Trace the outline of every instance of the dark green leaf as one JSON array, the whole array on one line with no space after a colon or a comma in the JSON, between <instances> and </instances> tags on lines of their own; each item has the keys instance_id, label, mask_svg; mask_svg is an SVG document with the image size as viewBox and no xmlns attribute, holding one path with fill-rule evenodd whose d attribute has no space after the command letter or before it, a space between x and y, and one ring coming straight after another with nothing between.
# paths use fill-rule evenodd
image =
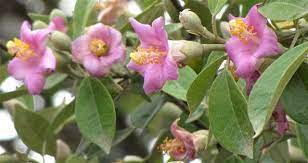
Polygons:
<instances>
[{"instance_id":1,"label":"dark green leaf","mask_svg":"<svg viewBox=\"0 0 308 163\"><path fill-rule=\"evenodd\" d=\"M220 11L227 1L228 0L208 0L208 6L213 16L214 15L215 15Z\"/></svg>"},{"instance_id":2,"label":"dark green leaf","mask_svg":"<svg viewBox=\"0 0 308 163\"><path fill-rule=\"evenodd\" d=\"M252 158L253 154L253 130L248 118L247 111L247 103L245 98L241 91L238 87L234 80L229 72L225 71L215 79L210 90L209 97L209 112L210 128L213 134L220 144L228 150L233 152L236 154L241 154Z\"/></svg>"},{"instance_id":3,"label":"dark green leaf","mask_svg":"<svg viewBox=\"0 0 308 163\"><path fill-rule=\"evenodd\" d=\"M115 146L121 142L125 139L131 134L132 134L135 129L134 127L131 127L124 129L117 131L116 130L116 135L113 142L112 146Z\"/></svg>"},{"instance_id":4,"label":"dark green leaf","mask_svg":"<svg viewBox=\"0 0 308 163\"><path fill-rule=\"evenodd\" d=\"M7 70L7 65L3 64L5 65L0 65L0 86L2 82L9 76Z\"/></svg>"},{"instance_id":5,"label":"dark green leaf","mask_svg":"<svg viewBox=\"0 0 308 163\"><path fill-rule=\"evenodd\" d=\"M205 67L198 75L189 88L186 96L187 98L188 105L191 113L195 111L202 101L211 85L215 76L216 76L217 70L225 58L225 56L222 56L218 58L210 64Z\"/></svg>"},{"instance_id":6,"label":"dark green leaf","mask_svg":"<svg viewBox=\"0 0 308 163\"><path fill-rule=\"evenodd\" d=\"M85 78L82 82L80 86L79 94L77 95L75 107L75 111L76 121L81 132L84 137L94 143L101 147L106 153L109 153L115 133L116 121L116 115L114 106L113 101L110 95L106 89L99 80L90 78Z\"/></svg>"},{"instance_id":7,"label":"dark green leaf","mask_svg":"<svg viewBox=\"0 0 308 163\"><path fill-rule=\"evenodd\" d=\"M49 154L54 155L55 153L56 142L53 134L49 132L48 127L49 129L49 122L42 117L38 114L29 110L25 109L24 109L18 105L16 105L16 107L14 115L14 124L18 134L22 140L27 146L33 150L42 154L46 153Z\"/></svg>"},{"instance_id":8,"label":"dark green leaf","mask_svg":"<svg viewBox=\"0 0 308 163\"><path fill-rule=\"evenodd\" d=\"M255 136L259 135L270 118L281 95L285 87L295 72L303 61L307 53L308 47L308 43L304 43L286 52L281 56L266 69L254 86L252 90L249 98L248 107L248 114L251 122L253 126L255 132Z\"/></svg>"},{"instance_id":9,"label":"dark green leaf","mask_svg":"<svg viewBox=\"0 0 308 163\"><path fill-rule=\"evenodd\" d=\"M300 18L308 14L308 0L274 0L276 1L267 4L259 9L259 12L268 18L272 20L292 20Z\"/></svg>"},{"instance_id":10,"label":"dark green leaf","mask_svg":"<svg viewBox=\"0 0 308 163\"><path fill-rule=\"evenodd\" d=\"M286 112L291 118L299 123L306 124L308 124L308 92L305 87L305 86L298 73L296 73L286 87L281 97L281 101L283 105Z\"/></svg>"},{"instance_id":11,"label":"dark green leaf","mask_svg":"<svg viewBox=\"0 0 308 163\"><path fill-rule=\"evenodd\" d=\"M192 69L188 66L185 67L179 70L179 76L178 80L173 80L169 81L164 85L163 90L165 92L181 100L186 101L186 97L187 91L189 87L197 75L196 74L193 69Z\"/></svg>"},{"instance_id":12,"label":"dark green leaf","mask_svg":"<svg viewBox=\"0 0 308 163\"><path fill-rule=\"evenodd\" d=\"M54 118L51 123L51 129L54 133L58 133L66 123L70 121L74 114L74 103L75 103L74 101L69 104L63 107L58 109L56 116Z\"/></svg>"},{"instance_id":13,"label":"dark green leaf","mask_svg":"<svg viewBox=\"0 0 308 163\"><path fill-rule=\"evenodd\" d=\"M90 15L92 10L95 5L97 1L95 0L77 0L74 11L73 18L73 38L75 38L82 34L83 31L86 26Z\"/></svg>"},{"instance_id":14,"label":"dark green leaf","mask_svg":"<svg viewBox=\"0 0 308 163\"><path fill-rule=\"evenodd\" d=\"M151 98L151 102L144 101L135 111L135 112L132 113L131 118L132 123L135 127L145 129L147 126L154 117L156 115L163 105L165 101L162 95L156 95Z\"/></svg>"}]
</instances>

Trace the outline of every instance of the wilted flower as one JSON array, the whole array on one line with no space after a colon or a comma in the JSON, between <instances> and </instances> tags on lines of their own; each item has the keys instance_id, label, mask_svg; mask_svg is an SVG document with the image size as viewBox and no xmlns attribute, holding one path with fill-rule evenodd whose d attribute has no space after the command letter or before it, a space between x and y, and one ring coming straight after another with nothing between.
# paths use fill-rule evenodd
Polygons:
<instances>
[{"instance_id":1,"label":"wilted flower","mask_svg":"<svg viewBox=\"0 0 308 163\"><path fill-rule=\"evenodd\" d=\"M9 74L18 80L23 80L26 86L30 93L34 95L39 94L42 90L45 83L45 76L52 72L56 66L56 60L51 50L52 49L47 48L46 45L47 38L49 31L47 30L35 30L31 31L31 28L29 23L25 21L21 26L20 39L15 38L15 39L7 43L8 52L15 57L9 62L8 66L8 70Z\"/></svg>"},{"instance_id":2,"label":"wilted flower","mask_svg":"<svg viewBox=\"0 0 308 163\"><path fill-rule=\"evenodd\" d=\"M238 76L243 78L247 80L252 77L258 69L258 65L262 58L279 54L281 51L278 44L277 37L274 32L267 26L267 22L266 18L261 15L258 11L258 5L254 5L250 10L247 16L244 18L230 16L229 26L232 37L227 41L226 45L226 49L228 54L230 58L235 64L237 68L236 72Z\"/></svg>"},{"instance_id":3,"label":"wilted flower","mask_svg":"<svg viewBox=\"0 0 308 163\"><path fill-rule=\"evenodd\" d=\"M102 2L98 2L97 7L101 10L98 16L98 21L100 21L105 24L111 25L111 24L115 23L115 22L119 16L123 14L125 12L127 5L127 0L109 0Z\"/></svg>"},{"instance_id":4,"label":"wilted flower","mask_svg":"<svg viewBox=\"0 0 308 163\"><path fill-rule=\"evenodd\" d=\"M273 111L273 116L277 126L277 128L276 128L279 134L283 135L288 129L289 127L288 121L286 115L286 114L283 109L282 105L279 102L276 106L274 113Z\"/></svg>"},{"instance_id":5,"label":"wilted flower","mask_svg":"<svg viewBox=\"0 0 308 163\"><path fill-rule=\"evenodd\" d=\"M120 32L113 28L109 26L104 25L100 23L94 25L89 27L85 34L79 37L72 42L72 50L73 60L78 63L81 63L90 74L94 76L103 76L107 74L113 63L123 61L125 58L125 50L124 46L121 41L122 36Z\"/></svg>"},{"instance_id":6,"label":"wilted flower","mask_svg":"<svg viewBox=\"0 0 308 163\"><path fill-rule=\"evenodd\" d=\"M143 87L146 94L149 94L160 90L163 86L167 80L178 80L178 67L176 62L173 58L171 53L174 52L169 49L168 41L168 37L166 32L164 28L164 21L162 17L160 17L153 21L152 26L146 24L142 24L131 17L130 21L141 43L141 45L136 49L138 50L131 53L130 56L131 59L127 67L138 72L144 77L144 83Z\"/></svg>"},{"instance_id":7,"label":"wilted flower","mask_svg":"<svg viewBox=\"0 0 308 163\"><path fill-rule=\"evenodd\" d=\"M195 159L198 151L203 150L206 146L208 136L208 132L205 130L200 130L193 133L191 133L182 128L178 126L178 120L174 121L176 122L173 122L170 129L172 134L174 137L174 139L168 139L168 138L164 140L163 144L161 144L159 148L164 152L168 153L172 157L177 160L182 160L186 159L191 160Z\"/></svg>"}]
</instances>

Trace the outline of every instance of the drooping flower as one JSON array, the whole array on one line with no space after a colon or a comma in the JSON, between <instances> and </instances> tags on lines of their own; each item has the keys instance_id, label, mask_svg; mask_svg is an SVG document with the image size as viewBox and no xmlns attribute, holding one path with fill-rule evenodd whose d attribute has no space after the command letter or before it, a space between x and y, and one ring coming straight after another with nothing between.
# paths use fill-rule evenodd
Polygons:
<instances>
[{"instance_id":1,"label":"drooping flower","mask_svg":"<svg viewBox=\"0 0 308 163\"><path fill-rule=\"evenodd\" d=\"M164 140L163 144L161 144L159 148L164 152L168 153L172 157L177 160L182 160L186 159L191 160L195 159L197 155L197 152L205 148L206 146L208 134L209 133L205 130L200 130L193 133L191 133L184 129L178 126L178 121L180 120L175 120L177 121L173 122L170 129L172 134L174 137L174 139L168 139L168 138Z\"/></svg>"},{"instance_id":2,"label":"drooping flower","mask_svg":"<svg viewBox=\"0 0 308 163\"><path fill-rule=\"evenodd\" d=\"M59 16L55 16L57 17L52 18L47 28L45 28L51 32L55 31L59 31L65 33L67 30L65 19Z\"/></svg>"},{"instance_id":3,"label":"drooping flower","mask_svg":"<svg viewBox=\"0 0 308 163\"><path fill-rule=\"evenodd\" d=\"M101 10L98 16L98 21L99 21L105 24L109 25L114 24L118 17L124 13L128 4L127 5L127 0L110 0L99 3L101 2L98 2L97 4L97 8Z\"/></svg>"},{"instance_id":4,"label":"drooping flower","mask_svg":"<svg viewBox=\"0 0 308 163\"><path fill-rule=\"evenodd\" d=\"M141 43L137 50L131 53L130 56L131 59L127 67L138 72L144 77L144 83L143 87L146 94L149 94L160 90L163 86L167 80L178 80L178 67L176 62L173 58L172 52L169 47L168 42L168 37L166 32L164 28L164 21L162 17L160 17L153 21L152 26L146 24L142 24L132 18L130 20L131 24L133 27Z\"/></svg>"},{"instance_id":5,"label":"drooping flower","mask_svg":"<svg viewBox=\"0 0 308 163\"><path fill-rule=\"evenodd\" d=\"M15 38L7 43L8 53L15 57L8 63L8 71L11 76L18 80L23 80L29 92L34 95L39 94L42 90L44 86L45 82L45 76L51 73L55 69L56 65L56 60L51 50L46 45L47 38L48 34L48 30L35 30L31 31L31 26L26 20L21 27L20 35L20 39Z\"/></svg>"},{"instance_id":6,"label":"drooping flower","mask_svg":"<svg viewBox=\"0 0 308 163\"><path fill-rule=\"evenodd\" d=\"M276 34L267 25L267 21L265 17L261 15L258 11L258 5L254 5L250 10L247 16L244 18L230 16L229 26L232 37L227 41L226 46L226 50L230 58L235 64L237 68L236 72L238 76L243 78L247 80L258 70L258 66L262 58L279 54L282 51L279 47Z\"/></svg>"},{"instance_id":7,"label":"drooping flower","mask_svg":"<svg viewBox=\"0 0 308 163\"><path fill-rule=\"evenodd\" d=\"M77 62L82 64L89 73L94 76L105 76L109 71L113 63L124 61L125 57L125 50L124 46L121 41L122 36L120 32L113 28L109 26L104 25L100 23L94 25L89 27L85 34L79 37L73 41L72 45L72 49L73 61Z\"/></svg>"},{"instance_id":8,"label":"drooping flower","mask_svg":"<svg viewBox=\"0 0 308 163\"><path fill-rule=\"evenodd\" d=\"M276 129L279 134L282 135L286 132L289 128L288 120L287 119L286 114L283 109L282 105L279 102L276 106L276 107L273 113L273 117L276 123Z\"/></svg>"}]
</instances>

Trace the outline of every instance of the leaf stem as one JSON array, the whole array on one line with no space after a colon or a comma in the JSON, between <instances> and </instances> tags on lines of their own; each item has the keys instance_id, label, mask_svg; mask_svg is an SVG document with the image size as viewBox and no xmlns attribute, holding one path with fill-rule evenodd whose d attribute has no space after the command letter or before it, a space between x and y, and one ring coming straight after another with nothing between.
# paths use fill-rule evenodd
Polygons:
<instances>
[{"instance_id":1,"label":"leaf stem","mask_svg":"<svg viewBox=\"0 0 308 163\"><path fill-rule=\"evenodd\" d=\"M211 22L213 34L214 34L217 39L218 34L217 31L216 17L216 15L213 15L212 18L212 22Z\"/></svg>"},{"instance_id":2,"label":"leaf stem","mask_svg":"<svg viewBox=\"0 0 308 163\"><path fill-rule=\"evenodd\" d=\"M203 50L204 52L219 51L225 51L225 45L223 44L202 44L203 46Z\"/></svg>"},{"instance_id":3,"label":"leaf stem","mask_svg":"<svg viewBox=\"0 0 308 163\"><path fill-rule=\"evenodd\" d=\"M222 44L224 44L226 41L222 38L218 36L216 36L212 33L209 31L204 27L201 33L199 34L202 36L210 40L210 41Z\"/></svg>"}]
</instances>

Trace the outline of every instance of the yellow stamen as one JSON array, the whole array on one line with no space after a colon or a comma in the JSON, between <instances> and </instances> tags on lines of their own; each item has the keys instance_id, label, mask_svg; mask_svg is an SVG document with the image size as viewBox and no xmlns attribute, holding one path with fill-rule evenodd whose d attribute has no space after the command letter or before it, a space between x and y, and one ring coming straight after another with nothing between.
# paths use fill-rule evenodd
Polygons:
<instances>
[{"instance_id":1,"label":"yellow stamen","mask_svg":"<svg viewBox=\"0 0 308 163\"><path fill-rule=\"evenodd\" d=\"M107 54L108 50L108 46L107 45L103 40L97 39L93 39L90 43L90 51L95 54L95 55L99 57L104 55Z\"/></svg>"},{"instance_id":2,"label":"yellow stamen","mask_svg":"<svg viewBox=\"0 0 308 163\"><path fill-rule=\"evenodd\" d=\"M25 61L34 56L35 56L35 53L33 49L31 49L30 45L20 40L21 39L14 38L13 40L9 41L8 41L6 45L8 49L8 53L21 59Z\"/></svg>"},{"instance_id":3,"label":"yellow stamen","mask_svg":"<svg viewBox=\"0 0 308 163\"><path fill-rule=\"evenodd\" d=\"M158 64L162 62L162 57L166 55L166 53L156 48L143 48L139 47L137 50L137 51L130 53L130 57L135 63L140 65L151 64Z\"/></svg>"},{"instance_id":4,"label":"yellow stamen","mask_svg":"<svg viewBox=\"0 0 308 163\"><path fill-rule=\"evenodd\" d=\"M249 41L247 40L257 41L256 34L256 33L253 26L248 26L241 18L237 18L232 20L229 22L230 27L230 31L233 36L236 36L241 40L245 42Z\"/></svg>"},{"instance_id":5,"label":"yellow stamen","mask_svg":"<svg viewBox=\"0 0 308 163\"><path fill-rule=\"evenodd\" d=\"M166 138L163 142L158 148L160 151L167 153L174 153L172 152L180 153L184 153L186 150L184 145L180 140L176 139L172 139Z\"/></svg>"}]
</instances>

